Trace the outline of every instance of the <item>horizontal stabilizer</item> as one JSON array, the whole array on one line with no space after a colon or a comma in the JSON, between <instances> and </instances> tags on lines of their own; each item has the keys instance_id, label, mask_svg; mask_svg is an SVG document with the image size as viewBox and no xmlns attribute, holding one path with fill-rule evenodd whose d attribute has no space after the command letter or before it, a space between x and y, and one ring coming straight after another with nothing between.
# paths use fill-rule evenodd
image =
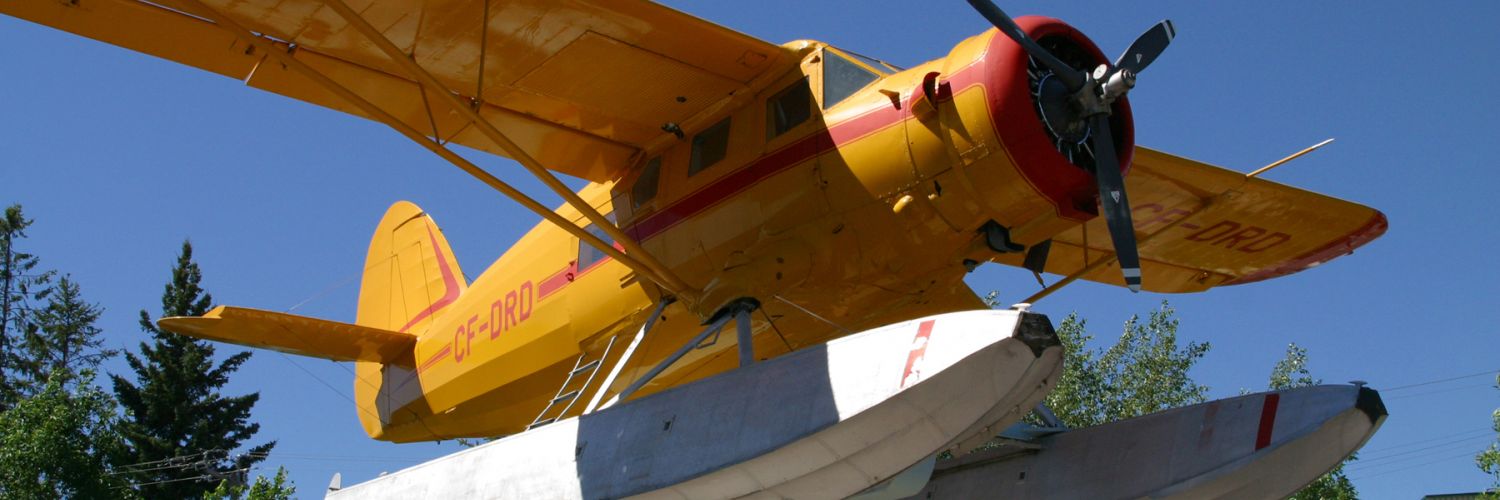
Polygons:
<instances>
[{"instance_id":1,"label":"horizontal stabilizer","mask_svg":"<svg viewBox=\"0 0 1500 500\"><path fill-rule=\"evenodd\" d=\"M412 335L386 330L295 315L239 307L219 306L201 317L169 317L158 320L157 324L163 330L192 337L339 361L369 361L409 367L414 366L412 355L416 337Z\"/></svg>"}]
</instances>

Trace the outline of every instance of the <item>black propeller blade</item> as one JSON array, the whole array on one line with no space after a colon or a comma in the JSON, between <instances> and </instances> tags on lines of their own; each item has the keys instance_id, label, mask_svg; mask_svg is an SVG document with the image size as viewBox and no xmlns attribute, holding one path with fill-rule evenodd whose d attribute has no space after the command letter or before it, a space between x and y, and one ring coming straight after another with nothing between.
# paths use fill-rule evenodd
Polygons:
<instances>
[{"instance_id":1,"label":"black propeller blade","mask_svg":"<svg viewBox=\"0 0 1500 500\"><path fill-rule=\"evenodd\" d=\"M1101 210L1107 224L1126 285L1133 293L1141 290L1141 277L1138 251L1131 212L1122 176L1118 168L1118 157L1115 153L1108 115L1099 114L1092 117L1091 144L1094 150L1096 167L1095 176L1099 190Z\"/></svg>"},{"instance_id":2,"label":"black propeller blade","mask_svg":"<svg viewBox=\"0 0 1500 500\"><path fill-rule=\"evenodd\" d=\"M1072 68L1032 40L1010 17L989 0L967 0L979 13L1019 45L1033 58L1049 68L1069 89L1071 106L1075 111L1066 121L1076 124L1086 119L1094 160L1094 174L1099 190L1101 211L1106 221L1126 285L1136 293L1142 288L1139 256L1130 207L1113 142L1113 137L1109 122L1111 103L1129 91L1134 85L1136 75L1150 65L1165 49L1175 36L1175 28L1170 20L1163 20L1138 37L1112 67L1101 73L1088 73Z\"/></svg>"},{"instance_id":3,"label":"black propeller blade","mask_svg":"<svg viewBox=\"0 0 1500 500\"><path fill-rule=\"evenodd\" d=\"M1130 72L1137 75L1153 62L1165 49L1175 36L1175 29L1170 20L1163 20L1139 36L1115 63L1116 67Z\"/></svg>"},{"instance_id":4,"label":"black propeller blade","mask_svg":"<svg viewBox=\"0 0 1500 500\"><path fill-rule=\"evenodd\" d=\"M1085 75L1078 70L1072 68L1042 47L1029 37L1013 20L991 1L987 0L968 0L968 3L1002 32L1018 44L1030 55L1046 66L1072 91L1078 91L1085 83Z\"/></svg>"}]
</instances>

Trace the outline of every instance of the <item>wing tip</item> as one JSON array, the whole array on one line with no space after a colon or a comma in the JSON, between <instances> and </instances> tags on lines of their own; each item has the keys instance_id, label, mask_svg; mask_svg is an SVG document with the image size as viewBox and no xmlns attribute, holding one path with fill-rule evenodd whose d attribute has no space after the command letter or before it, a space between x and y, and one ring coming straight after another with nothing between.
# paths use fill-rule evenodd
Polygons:
<instances>
[{"instance_id":1,"label":"wing tip","mask_svg":"<svg viewBox=\"0 0 1500 500\"><path fill-rule=\"evenodd\" d=\"M1384 235L1389 227L1389 222L1384 212L1371 208L1372 215L1365 223L1344 236L1337 238L1322 246L1275 266L1256 271L1224 284L1225 285L1237 285L1251 283L1293 274L1319 265L1340 256L1352 254L1355 250Z\"/></svg>"}]
</instances>

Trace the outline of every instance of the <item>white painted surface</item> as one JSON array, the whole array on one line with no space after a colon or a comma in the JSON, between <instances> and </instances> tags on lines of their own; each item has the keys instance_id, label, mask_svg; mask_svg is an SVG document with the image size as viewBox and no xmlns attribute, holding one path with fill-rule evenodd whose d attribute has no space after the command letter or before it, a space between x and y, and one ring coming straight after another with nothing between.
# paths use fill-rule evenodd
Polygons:
<instances>
[{"instance_id":1,"label":"white painted surface","mask_svg":"<svg viewBox=\"0 0 1500 500\"><path fill-rule=\"evenodd\" d=\"M1040 451L1019 453L1014 448L980 452L940 464L927 488L913 498L1092 498L1161 498L1184 499L1211 498L1282 498L1322 475L1364 444L1384 420L1384 409L1374 391L1367 389L1362 403L1360 387L1327 385L1248 395L1160 412L1138 418L1058 434L1037 440ZM1277 400L1274 410L1267 408L1272 394Z\"/></svg>"},{"instance_id":2,"label":"white painted surface","mask_svg":"<svg viewBox=\"0 0 1500 500\"><path fill-rule=\"evenodd\" d=\"M935 316L873 329L629 402L579 418L569 419L432 461L330 494L329 498L613 498L631 496L643 498L816 498L849 496L892 476L945 448L970 446L1022 417L1051 389L1061 368L1060 348L1032 348L1056 340L1043 316L1024 321L1018 311L969 311ZM932 325L924 340L919 334L925 321Z\"/></svg>"}]
</instances>

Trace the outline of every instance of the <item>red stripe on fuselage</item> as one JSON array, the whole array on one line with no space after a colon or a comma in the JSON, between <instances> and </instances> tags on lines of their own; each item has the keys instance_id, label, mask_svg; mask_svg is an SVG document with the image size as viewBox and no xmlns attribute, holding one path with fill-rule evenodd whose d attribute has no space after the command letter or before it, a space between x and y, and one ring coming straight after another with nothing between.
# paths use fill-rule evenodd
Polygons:
<instances>
[{"instance_id":1,"label":"red stripe on fuselage","mask_svg":"<svg viewBox=\"0 0 1500 500\"><path fill-rule=\"evenodd\" d=\"M546 298L555 293L573 281L580 278L613 258L606 255L593 262L586 268L581 270L577 269L577 260L573 261L565 268L542 280L538 288L538 301ZM611 246L623 253L624 249L619 243L615 243Z\"/></svg>"},{"instance_id":2,"label":"red stripe on fuselage","mask_svg":"<svg viewBox=\"0 0 1500 500\"><path fill-rule=\"evenodd\" d=\"M882 104L806 137L757 159L623 229L638 241L645 241L689 218L693 217L768 178L838 147L863 138L888 127L901 125L904 116L900 109ZM576 262L542 280L538 286L538 300L549 297L570 283L583 273L576 270ZM569 273L575 274L570 280Z\"/></svg>"},{"instance_id":3,"label":"red stripe on fuselage","mask_svg":"<svg viewBox=\"0 0 1500 500\"><path fill-rule=\"evenodd\" d=\"M644 241L683 221L692 217L770 177L822 154L891 126L900 125L904 116L900 109L883 104L796 141L791 144L757 159L677 201L625 229L639 241Z\"/></svg>"},{"instance_id":4,"label":"red stripe on fuselage","mask_svg":"<svg viewBox=\"0 0 1500 500\"><path fill-rule=\"evenodd\" d=\"M446 357L452 351L452 344L448 344L428 358L423 364L418 367L417 373L421 373Z\"/></svg>"},{"instance_id":5,"label":"red stripe on fuselage","mask_svg":"<svg viewBox=\"0 0 1500 500\"><path fill-rule=\"evenodd\" d=\"M538 295L538 301L546 298L558 291L572 281L568 275L573 271L575 262L539 282L537 291Z\"/></svg>"}]
</instances>

